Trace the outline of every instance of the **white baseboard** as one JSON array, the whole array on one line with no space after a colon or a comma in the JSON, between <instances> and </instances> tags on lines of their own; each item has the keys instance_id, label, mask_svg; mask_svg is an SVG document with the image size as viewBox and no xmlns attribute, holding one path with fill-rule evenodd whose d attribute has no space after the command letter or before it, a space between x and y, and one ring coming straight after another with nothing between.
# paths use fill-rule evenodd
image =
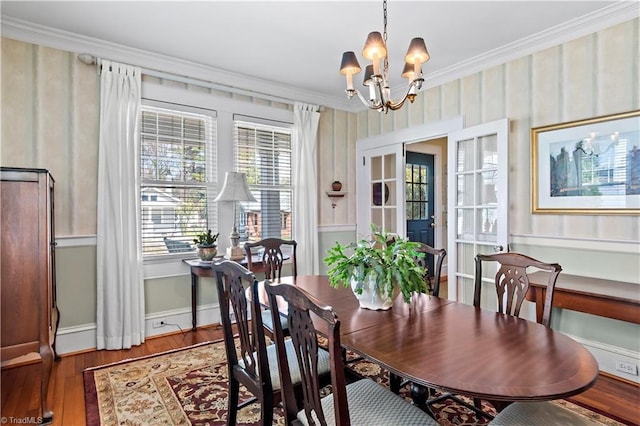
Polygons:
<instances>
[{"instance_id":1,"label":"white baseboard","mask_svg":"<svg viewBox=\"0 0 640 426\"><path fill-rule=\"evenodd\" d=\"M61 328L57 331L56 343L56 353L60 355L94 349L96 348L96 323L77 326ZM184 332L190 331L192 326L192 315L190 309L178 309L168 311L158 312L145 316L145 336L148 337L169 333L180 329ZM205 326L220 323L220 312L218 304L210 304L197 307L197 320L198 326ZM154 329L153 323L161 320L168 324Z\"/></svg>"},{"instance_id":2,"label":"white baseboard","mask_svg":"<svg viewBox=\"0 0 640 426\"><path fill-rule=\"evenodd\" d=\"M631 382L640 383L640 376L629 374L616 370L616 362L625 362L636 366L636 372L640 364L640 352L635 351L582 338L571 335L567 335L587 348L592 355L596 358L600 371L605 372L614 376L619 377Z\"/></svg>"},{"instance_id":3,"label":"white baseboard","mask_svg":"<svg viewBox=\"0 0 640 426\"><path fill-rule=\"evenodd\" d=\"M96 323L78 326L68 327L58 329L56 336L55 348L58 355L88 350L96 348Z\"/></svg>"}]
</instances>

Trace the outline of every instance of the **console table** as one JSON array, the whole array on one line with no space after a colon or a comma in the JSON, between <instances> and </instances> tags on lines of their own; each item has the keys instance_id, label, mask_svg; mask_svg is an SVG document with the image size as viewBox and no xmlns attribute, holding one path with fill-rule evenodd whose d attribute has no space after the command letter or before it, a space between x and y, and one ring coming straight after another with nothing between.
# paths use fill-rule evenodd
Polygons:
<instances>
[{"instance_id":1,"label":"console table","mask_svg":"<svg viewBox=\"0 0 640 426\"><path fill-rule=\"evenodd\" d=\"M557 280L554 295L553 306L558 308L567 309L614 319L640 324L640 284L588 277L572 275L561 273ZM548 273L543 271L539 271L529 274L530 286L526 299L536 303L536 316L539 323L541 321L545 296Z\"/></svg>"},{"instance_id":2,"label":"console table","mask_svg":"<svg viewBox=\"0 0 640 426\"><path fill-rule=\"evenodd\" d=\"M211 267L211 262L204 262L198 259L184 259L183 262L190 266L191 278L191 290L192 312L192 330L195 331L197 326L197 318L196 314L197 300L197 285L199 277L215 277L215 276ZM262 256L258 254L254 254L251 259L252 263L252 273L260 273L265 271L262 260ZM247 267L248 262L246 256L243 258L235 261L245 267ZM224 258L216 258L214 261L222 260ZM290 258L285 255L284 260L288 260Z\"/></svg>"}]
</instances>

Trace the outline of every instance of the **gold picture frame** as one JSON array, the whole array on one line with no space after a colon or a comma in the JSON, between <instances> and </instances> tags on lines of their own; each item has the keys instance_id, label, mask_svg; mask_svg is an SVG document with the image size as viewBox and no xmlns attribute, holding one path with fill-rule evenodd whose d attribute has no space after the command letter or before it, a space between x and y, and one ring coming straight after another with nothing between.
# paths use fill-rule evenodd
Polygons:
<instances>
[{"instance_id":1,"label":"gold picture frame","mask_svg":"<svg viewBox=\"0 0 640 426\"><path fill-rule=\"evenodd\" d=\"M640 214L640 110L533 128L531 130L532 214L563 214L636 215Z\"/></svg>"}]
</instances>

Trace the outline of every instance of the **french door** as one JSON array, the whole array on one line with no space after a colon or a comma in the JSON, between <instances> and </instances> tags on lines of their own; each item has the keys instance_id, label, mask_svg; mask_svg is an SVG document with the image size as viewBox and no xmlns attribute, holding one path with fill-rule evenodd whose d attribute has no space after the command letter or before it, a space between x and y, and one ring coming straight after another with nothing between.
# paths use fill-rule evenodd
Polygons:
<instances>
[{"instance_id":1,"label":"french door","mask_svg":"<svg viewBox=\"0 0 640 426\"><path fill-rule=\"evenodd\" d=\"M359 196L357 232L360 238L371 234L370 223L385 231L405 236L404 223L405 219L404 196L404 160L403 155L404 143L367 150L362 153L362 163L357 172L358 190L365 189L366 196Z\"/></svg>"},{"instance_id":2,"label":"french door","mask_svg":"<svg viewBox=\"0 0 640 426\"><path fill-rule=\"evenodd\" d=\"M474 274L474 256L479 253L484 254L508 251L508 119L504 119L448 133L448 150L448 299L472 304L473 298Z\"/></svg>"},{"instance_id":3,"label":"french door","mask_svg":"<svg viewBox=\"0 0 640 426\"><path fill-rule=\"evenodd\" d=\"M406 236L409 240L420 242L435 247L435 201L434 155L407 151L405 167L405 186ZM428 267L433 271L434 264L432 256L428 256L427 263Z\"/></svg>"}]
</instances>

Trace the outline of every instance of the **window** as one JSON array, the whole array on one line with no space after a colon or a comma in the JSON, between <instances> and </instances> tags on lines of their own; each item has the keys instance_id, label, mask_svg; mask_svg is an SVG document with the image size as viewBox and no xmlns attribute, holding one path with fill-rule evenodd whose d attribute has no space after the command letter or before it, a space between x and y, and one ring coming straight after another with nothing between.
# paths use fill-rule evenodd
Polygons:
<instances>
[{"instance_id":1,"label":"window","mask_svg":"<svg viewBox=\"0 0 640 426\"><path fill-rule=\"evenodd\" d=\"M193 235L205 229L216 229L216 218L210 202L215 191L215 120L212 112L203 110L202 114L147 105L143 105L141 117L140 144L141 220L143 256L175 253L192 252L195 248L192 241Z\"/></svg>"},{"instance_id":2,"label":"window","mask_svg":"<svg viewBox=\"0 0 640 426\"><path fill-rule=\"evenodd\" d=\"M412 164L407 162L405 167L406 209L407 220L423 220L427 219L427 205L430 200L428 200L428 191L427 189L429 184L428 179L427 166L422 164Z\"/></svg>"},{"instance_id":3,"label":"window","mask_svg":"<svg viewBox=\"0 0 640 426\"><path fill-rule=\"evenodd\" d=\"M247 182L257 202L239 203L238 214L252 214L254 227L247 228L248 235L242 236L249 241L256 241L266 238L275 238L292 239L292 203L293 191L291 177L292 161L291 130L287 127L281 127L258 124L235 120L234 125L235 151L235 170L247 173ZM283 214L289 217L284 228L282 220Z\"/></svg>"}]
</instances>

